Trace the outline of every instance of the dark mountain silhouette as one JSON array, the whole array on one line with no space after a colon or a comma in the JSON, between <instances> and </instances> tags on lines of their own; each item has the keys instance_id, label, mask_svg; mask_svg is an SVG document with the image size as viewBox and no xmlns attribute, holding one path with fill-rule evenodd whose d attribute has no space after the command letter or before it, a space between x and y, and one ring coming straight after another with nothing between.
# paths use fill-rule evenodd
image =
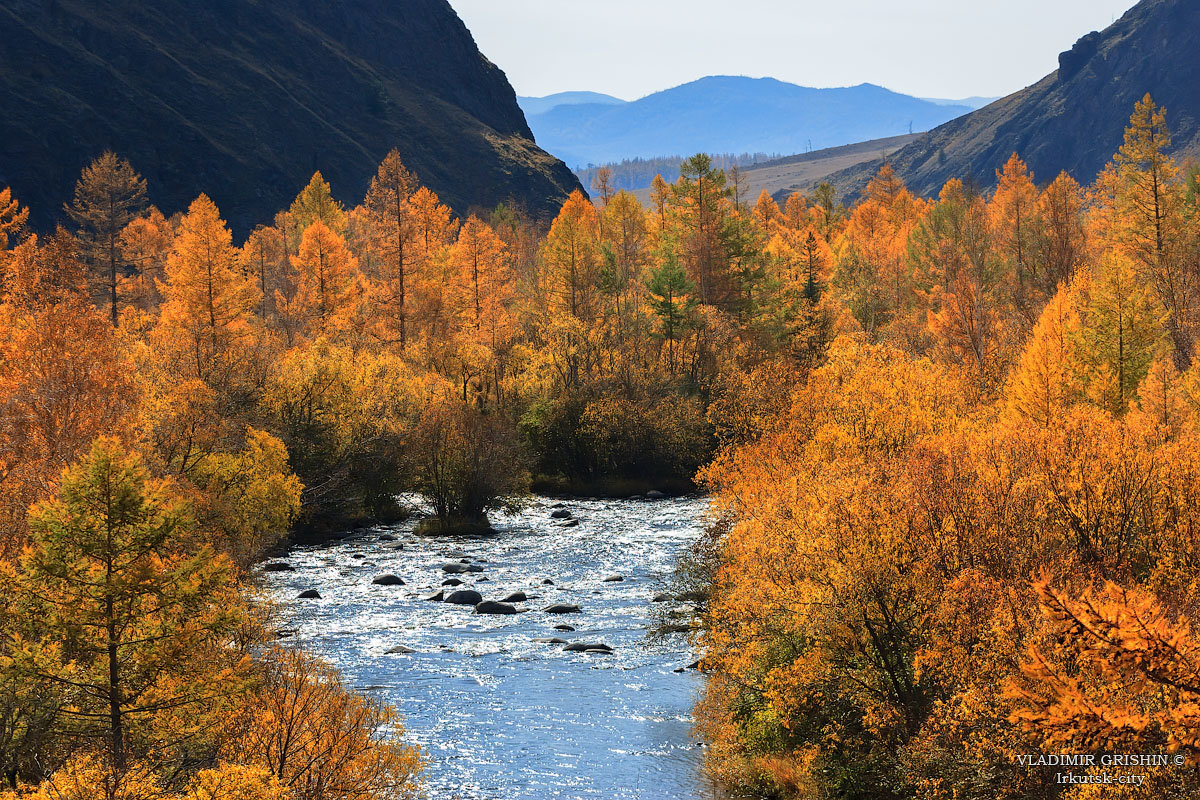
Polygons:
<instances>
[{"instance_id":1,"label":"dark mountain silhouette","mask_svg":"<svg viewBox=\"0 0 1200 800\"><path fill-rule=\"evenodd\" d=\"M1049 181L1065 170L1081 182L1091 182L1123 142L1123 131L1136 104L1148 91L1159 104L1166 106L1176 155L1184 159L1200 156L1200 4L1194 0L1144 0L1107 29L1086 35L1059 56L1059 69L1036 84L932 130L887 159L913 190L925 195L935 195L950 177L968 178L984 190L995 185L995 172L1014 151L1024 158L1039 181ZM843 193L853 197L882 164L879 160L853 167L829 177Z\"/></svg>"},{"instance_id":2,"label":"dark mountain silhouette","mask_svg":"<svg viewBox=\"0 0 1200 800\"><path fill-rule=\"evenodd\" d=\"M539 144L574 168L629 159L692 154L697 152L730 153L754 152L790 154L910 133L923 131L970 110L966 107L943 105L896 93L872 84L820 90L764 78L712 76L625 103L563 103L527 118Z\"/></svg>"},{"instance_id":3,"label":"dark mountain silhouette","mask_svg":"<svg viewBox=\"0 0 1200 800\"><path fill-rule=\"evenodd\" d=\"M9 185L42 226L56 219L82 167L107 148L125 157L148 179L151 199L168 213L181 209L200 192L208 193L241 233L285 206L319 168L340 200L358 203L383 155L395 146L418 176L458 211L514 198L536 213L550 213L578 182L565 166L536 146L504 73L480 54L471 35L446 0L6 0L0 4L0 185Z\"/></svg>"}]
</instances>

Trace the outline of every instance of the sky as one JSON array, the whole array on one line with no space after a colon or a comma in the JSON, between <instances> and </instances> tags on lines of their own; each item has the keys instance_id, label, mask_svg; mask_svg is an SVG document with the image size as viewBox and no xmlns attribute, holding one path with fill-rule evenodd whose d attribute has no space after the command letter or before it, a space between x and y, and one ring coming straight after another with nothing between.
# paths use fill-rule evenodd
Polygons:
<instances>
[{"instance_id":1,"label":"sky","mask_svg":"<svg viewBox=\"0 0 1200 800\"><path fill-rule=\"evenodd\" d=\"M1057 68L1057 55L1086 33L1106 27L1136 3L1131 0L449 0L474 35L482 53L504 70L519 95L539 96L566 90L594 90L630 100L708 75L740 75L775 78L811 87L845 86L868 82L916 96L946 98L1005 95L1031 84Z\"/></svg>"}]
</instances>

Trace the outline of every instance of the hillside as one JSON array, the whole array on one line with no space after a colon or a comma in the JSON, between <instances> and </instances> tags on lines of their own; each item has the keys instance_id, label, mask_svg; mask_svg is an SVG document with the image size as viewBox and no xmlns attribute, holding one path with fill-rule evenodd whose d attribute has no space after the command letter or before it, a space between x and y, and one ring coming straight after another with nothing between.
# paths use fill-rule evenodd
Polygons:
<instances>
[{"instance_id":1,"label":"hillside","mask_svg":"<svg viewBox=\"0 0 1200 800\"><path fill-rule=\"evenodd\" d=\"M969 111L968 107L940 105L868 84L845 88L813 89L766 78L717 76L705 78L619 105L594 103L561 105L527 118L539 144L572 167L676 154L689 155L698 152L739 153L745 152L796 153L905 134L925 130Z\"/></svg>"},{"instance_id":2,"label":"hillside","mask_svg":"<svg viewBox=\"0 0 1200 800\"><path fill-rule=\"evenodd\" d=\"M317 168L323 172L342 201L358 202L381 158L394 146L420 178L460 212L470 204L489 205L513 197L539 213L553 210L577 183L565 166L536 147L506 76L480 53L467 29L445 0L271 0L211 0L207 2L115 0L11 0L0 5L0 179L47 224L70 193L81 168L107 148L129 159L148 179L151 198L169 213L183 208L199 191L209 193L240 232L265 220L299 190Z\"/></svg>"},{"instance_id":3,"label":"hillside","mask_svg":"<svg viewBox=\"0 0 1200 800\"><path fill-rule=\"evenodd\" d=\"M759 162L742 168L743 184L743 200L753 203L764 189L781 205L791 193L808 191L831 174L858 164L885 157L912 141L916 135L905 135L869 141ZM644 187L633 190L634 195L644 204L650 204L650 188Z\"/></svg>"},{"instance_id":4,"label":"hillside","mask_svg":"<svg viewBox=\"0 0 1200 800\"><path fill-rule=\"evenodd\" d=\"M1200 156L1200 24L1200 4L1192 0L1143 0L1109 28L1083 37L1059 57L1060 68L1036 84L932 130L888 159L913 190L933 196L950 177L960 177L986 189L995 184L995 172L1013 152L1019 153L1039 180L1049 180L1064 170L1083 183L1091 181L1122 143L1123 131L1136 102L1148 91L1167 110L1176 154L1184 158ZM882 163L876 160L830 177L845 194L854 195Z\"/></svg>"}]
</instances>

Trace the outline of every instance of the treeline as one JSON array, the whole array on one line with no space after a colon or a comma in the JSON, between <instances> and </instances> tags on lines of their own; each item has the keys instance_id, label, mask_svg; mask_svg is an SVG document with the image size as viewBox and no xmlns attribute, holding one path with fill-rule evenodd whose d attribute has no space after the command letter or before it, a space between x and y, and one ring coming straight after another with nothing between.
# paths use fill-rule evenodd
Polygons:
<instances>
[{"instance_id":1,"label":"treeline","mask_svg":"<svg viewBox=\"0 0 1200 800\"><path fill-rule=\"evenodd\" d=\"M857 206L836 218L797 199L798 228L766 198L755 211L775 250L791 240L819 244L821 308L835 337L808 369L771 359L721 383L711 412L722 448L704 474L723 520L706 544L714 590L703 621L707 690L698 712L712 774L741 793L772 798L1001 798L1194 797L1200 749L1200 647L1195 628L1200 616L1200 368L1195 357L1200 324L1200 179L1172 162L1165 113L1147 97L1136 108L1122 148L1092 186L1082 187L1065 173L1039 188L1016 155L998 172L999 186L989 198L950 180L935 201L916 197L885 167ZM1157 753L1183 756L1188 767L1021 767L1018 755L1041 753ZM1061 784L1056 777L1062 772L1146 776L1146 786Z\"/></svg>"},{"instance_id":2,"label":"treeline","mask_svg":"<svg viewBox=\"0 0 1200 800\"><path fill-rule=\"evenodd\" d=\"M665 157L625 159L619 162L576 168L575 173L585 187L596 186L602 169L608 171L608 182L612 189L633 191L650 187L655 177L661 177L670 184L679 179L681 166L687 159L682 156L663 156ZM727 172L733 168L744 169L768 161L780 158L780 154L761 153L713 154L709 156L713 167Z\"/></svg>"}]
</instances>

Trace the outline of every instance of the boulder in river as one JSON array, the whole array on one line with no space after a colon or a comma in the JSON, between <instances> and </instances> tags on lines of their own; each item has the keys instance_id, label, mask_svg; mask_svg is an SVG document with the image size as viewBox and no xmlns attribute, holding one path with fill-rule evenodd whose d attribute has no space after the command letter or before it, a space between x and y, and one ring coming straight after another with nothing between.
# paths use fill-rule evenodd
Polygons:
<instances>
[{"instance_id":1,"label":"boulder in river","mask_svg":"<svg viewBox=\"0 0 1200 800\"><path fill-rule=\"evenodd\" d=\"M372 582L374 585L387 586L405 585L405 582L397 576L393 574L385 574L374 578Z\"/></svg>"},{"instance_id":2,"label":"boulder in river","mask_svg":"<svg viewBox=\"0 0 1200 800\"><path fill-rule=\"evenodd\" d=\"M483 598L479 592L467 589L465 590L457 590L444 597L444 602L462 605L476 605L482 602Z\"/></svg>"},{"instance_id":3,"label":"boulder in river","mask_svg":"<svg viewBox=\"0 0 1200 800\"><path fill-rule=\"evenodd\" d=\"M440 602L444 600L444 591L439 590L436 594L423 598L426 601L436 601Z\"/></svg>"},{"instance_id":4,"label":"boulder in river","mask_svg":"<svg viewBox=\"0 0 1200 800\"><path fill-rule=\"evenodd\" d=\"M516 614L517 610L514 606L507 603L487 600L480 602L475 605L475 613L480 614L488 614L503 615Z\"/></svg>"},{"instance_id":5,"label":"boulder in river","mask_svg":"<svg viewBox=\"0 0 1200 800\"><path fill-rule=\"evenodd\" d=\"M396 536L389 534L384 534L379 537L379 541L386 542L391 542L396 541Z\"/></svg>"},{"instance_id":6,"label":"boulder in river","mask_svg":"<svg viewBox=\"0 0 1200 800\"><path fill-rule=\"evenodd\" d=\"M295 567L289 563L285 562L269 562L262 567L264 572L291 572L295 571Z\"/></svg>"},{"instance_id":7,"label":"boulder in river","mask_svg":"<svg viewBox=\"0 0 1200 800\"><path fill-rule=\"evenodd\" d=\"M580 523L578 519L568 519L561 522L557 527L564 528L569 528L578 527Z\"/></svg>"},{"instance_id":8,"label":"boulder in river","mask_svg":"<svg viewBox=\"0 0 1200 800\"><path fill-rule=\"evenodd\" d=\"M607 576L603 579L603 582L619 582L624 581L624 576L619 574L615 574Z\"/></svg>"},{"instance_id":9,"label":"boulder in river","mask_svg":"<svg viewBox=\"0 0 1200 800\"><path fill-rule=\"evenodd\" d=\"M658 490L651 490L646 492L645 497L648 499L663 499L666 497L665 493Z\"/></svg>"},{"instance_id":10,"label":"boulder in river","mask_svg":"<svg viewBox=\"0 0 1200 800\"><path fill-rule=\"evenodd\" d=\"M508 595L508 596L502 599L501 602L508 603L525 602L528 598L526 594L522 591L518 591Z\"/></svg>"},{"instance_id":11,"label":"boulder in river","mask_svg":"<svg viewBox=\"0 0 1200 800\"><path fill-rule=\"evenodd\" d=\"M547 644L567 644L566 640L556 637L541 637L532 639L532 643Z\"/></svg>"},{"instance_id":12,"label":"boulder in river","mask_svg":"<svg viewBox=\"0 0 1200 800\"><path fill-rule=\"evenodd\" d=\"M418 651L416 651L403 645L396 645L386 651L386 654L412 654Z\"/></svg>"},{"instance_id":13,"label":"boulder in river","mask_svg":"<svg viewBox=\"0 0 1200 800\"><path fill-rule=\"evenodd\" d=\"M575 627L568 624L560 624L553 626L555 630L567 632L572 632L576 630Z\"/></svg>"},{"instance_id":14,"label":"boulder in river","mask_svg":"<svg viewBox=\"0 0 1200 800\"><path fill-rule=\"evenodd\" d=\"M458 562L449 562L441 565L441 570L446 573L451 574L478 573L483 572L483 567L478 565L470 564L466 564Z\"/></svg>"},{"instance_id":15,"label":"boulder in river","mask_svg":"<svg viewBox=\"0 0 1200 800\"><path fill-rule=\"evenodd\" d=\"M449 578L441 582L441 586L458 586L463 584L463 581L457 578Z\"/></svg>"},{"instance_id":16,"label":"boulder in river","mask_svg":"<svg viewBox=\"0 0 1200 800\"><path fill-rule=\"evenodd\" d=\"M548 585L552 586L555 585L554 581L548 578L541 580L541 585Z\"/></svg>"},{"instance_id":17,"label":"boulder in river","mask_svg":"<svg viewBox=\"0 0 1200 800\"><path fill-rule=\"evenodd\" d=\"M582 609L577 605L562 603L547 606L543 611L550 614L564 614L581 613Z\"/></svg>"},{"instance_id":18,"label":"boulder in river","mask_svg":"<svg viewBox=\"0 0 1200 800\"><path fill-rule=\"evenodd\" d=\"M587 653L591 652L598 653L613 653L612 648L605 644L599 643L576 642L569 644L563 648L563 652L578 652Z\"/></svg>"},{"instance_id":19,"label":"boulder in river","mask_svg":"<svg viewBox=\"0 0 1200 800\"><path fill-rule=\"evenodd\" d=\"M670 602L676 599L674 595L669 593L658 593L652 598L652 602L656 603L663 602Z\"/></svg>"},{"instance_id":20,"label":"boulder in river","mask_svg":"<svg viewBox=\"0 0 1200 800\"><path fill-rule=\"evenodd\" d=\"M309 589L303 591L298 594L298 599L321 599L321 596L317 590L313 589Z\"/></svg>"},{"instance_id":21,"label":"boulder in river","mask_svg":"<svg viewBox=\"0 0 1200 800\"><path fill-rule=\"evenodd\" d=\"M550 516L553 519L567 520L572 518L573 514L568 510L563 507L552 512Z\"/></svg>"}]
</instances>

